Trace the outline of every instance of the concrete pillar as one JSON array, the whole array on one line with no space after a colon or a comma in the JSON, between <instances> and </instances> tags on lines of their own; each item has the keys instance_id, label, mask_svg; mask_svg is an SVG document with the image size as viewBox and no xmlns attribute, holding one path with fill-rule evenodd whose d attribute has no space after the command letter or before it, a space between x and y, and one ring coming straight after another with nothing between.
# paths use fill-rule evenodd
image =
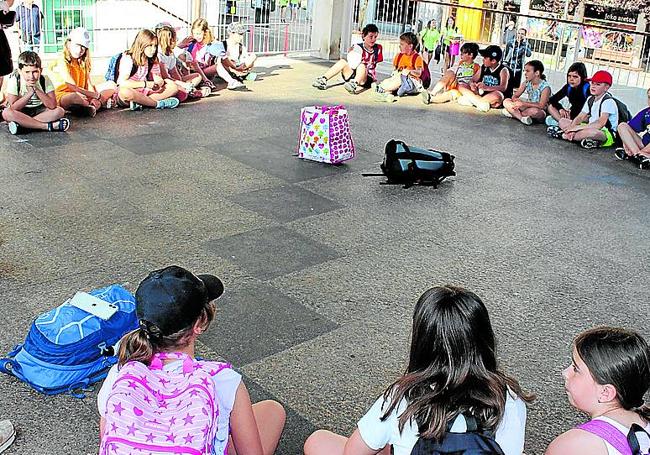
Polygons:
<instances>
[{"instance_id":1,"label":"concrete pillar","mask_svg":"<svg viewBox=\"0 0 650 455\"><path fill-rule=\"evenodd\" d=\"M351 0L317 0L314 6L314 17L319 18L312 25L312 42L313 48L317 49L319 57L325 59L339 59L341 55L342 31L343 16L347 13L345 9L346 5L351 8Z\"/></svg>"}]
</instances>

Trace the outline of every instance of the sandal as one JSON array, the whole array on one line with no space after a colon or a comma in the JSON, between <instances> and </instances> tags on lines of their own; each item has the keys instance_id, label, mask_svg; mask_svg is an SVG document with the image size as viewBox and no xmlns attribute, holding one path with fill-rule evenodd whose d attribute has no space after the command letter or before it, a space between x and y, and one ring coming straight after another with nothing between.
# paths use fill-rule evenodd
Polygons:
<instances>
[{"instance_id":1,"label":"sandal","mask_svg":"<svg viewBox=\"0 0 650 455\"><path fill-rule=\"evenodd\" d=\"M58 132L64 132L68 130L71 124L70 120L64 117L58 120L55 128L54 123L56 122L49 122L47 123L48 131L51 132L57 131Z\"/></svg>"}]
</instances>

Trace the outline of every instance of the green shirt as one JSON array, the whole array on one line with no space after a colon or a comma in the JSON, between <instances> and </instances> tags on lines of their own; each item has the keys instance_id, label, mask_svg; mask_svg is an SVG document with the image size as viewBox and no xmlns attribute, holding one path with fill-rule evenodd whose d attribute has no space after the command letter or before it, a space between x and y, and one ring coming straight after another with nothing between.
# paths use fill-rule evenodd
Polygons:
<instances>
[{"instance_id":1,"label":"green shirt","mask_svg":"<svg viewBox=\"0 0 650 455\"><path fill-rule=\"evenodd\" d=\"M458 37L461 35L458 29L456 28L452 28L444 27L442 28L442 32L443 40L444 44L448 46L451 42L453 38Z\"/></svg>"},{"instance_id":2,"label":"green shirt","mask_svg":"<svg viewBox=\"0 0 650 455\"><path fill-rule=\"evenodd\" d=\"M425 48L428 50L434 50L437 44L440 40L441 34L440 30L436 29L426 28L421 33L421 39Z\"/></svg>"},{"instance_id":3,"label":"green shirt","mask_svg":"<svg viewBox=\"0 0 650 455\"><path fill-rule=\"evenodd\" d=\"M20 78L20 87L18 87L18 82L17 73L15 72L9 76L7 82L7 93L16 96L21 97L25 95L28 90L23 77ZM44 87L41 87L40 81L37 82L40 88L46 93L54 92L54 87L49 77L44 75ZM25 107L30 108L38 107L43 104L39 97L34 94L30 99Z\"/></svg>"}]
</instances>

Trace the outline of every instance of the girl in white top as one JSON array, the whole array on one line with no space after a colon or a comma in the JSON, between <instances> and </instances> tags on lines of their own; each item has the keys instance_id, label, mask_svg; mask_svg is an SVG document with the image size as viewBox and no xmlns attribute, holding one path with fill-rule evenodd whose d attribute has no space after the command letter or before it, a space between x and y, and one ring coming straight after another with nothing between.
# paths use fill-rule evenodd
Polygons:
<instances>
[{"instance_id":1,"label":"girl in white top","mask_svg":"<svg viewBox=\"0 0 650 455\"><path fill-rule=\"evenodd\" d=\"M578 454L601 455L632 455L628 441L637 442L641 453L646 454L650 452L650 408L644 404L644 395L650 388L650 346L637 332L607 326L589 330L577 336L573 344L572 363L563 372L565 387L570 404L579 410L589 415L592 420L560 435L547 448L546 455L565 455ZM606 428L604 432L597 428Z\"/></svg>"},{"instance_id":2,"label":"girl in white top","mask_svg":"<svg viewBox=\"0 0 650 455\"><path fill-rule=\"evenodd\" d=\"M394 455L409 455L418 438L442 440L450 423L453 434L467 431L465 416L472 415L482 428L491 432L506 455L521 455L524 443L526 412L525 402L531 401L532 397L525 394L516 380L503 373L497 366L494 336L487 310L480 298L472 292L457 287L442 286L429 289L419 298L414 311L409 363L404 375L391 384L361 419L350 439L322 429L314 433L306 441L304 451L306 455L322 455L352 454L356 455L389 454L392 446Z\"/></svg>"},{"instance_id":3,"label":"girl in white top","mask_svg":"<svg viewBox=\"0 0 650 455\"><path fill-rule=\"evenodd\" d=\"M511 98L504 100L503 105L502 114L507 117L516 119L527 125L532 125L535 120L539 123L544 121L547 115L546 111L551 94L551 89L544 74L544 66L542 62L538 60L531 60L525 64L524 69L525 77L524 81ZM524 100L519 99L525 92L528 99Z\"/></svg>"},{"instance_id":4,"label":"girl in white top","mask_svg":"<svg viewBox=\"0 0 650 455\"><path fill-rule=\"evenodd\" d=\"M157 449L164 444L169 452L196 453L187 445L201 438L201 433L187 436L189 441L177 433L165 442L154 441L152 430L160 429L161 423L151 419L158 412L155 408L162 410L164 399L155 402L145 399L149 407L145 409L126 407L109 406L121 369L132 363L140 363L152 370L157 369L167 374L185 374L185 359L194 359L196 338L207 329L215 315L215 300L224 292L222 281L214 275L196 275L177 265L151 272L140 284L135 294L139 328L126 334L119 342L119 363L111 368L98 395L98 407L100 415L100 454L107 454L113 442L124 451L125 442L132 441L131 447L142 447L142 454L150 442L148 451L160 453ZM284 426L286 415L283 407L275 401L267 400L253 404L239 373L227 368L213 374L216 415L216 431L209 455L245 454L250 455L272 455L275 451ZM196 389L189 393L189 400L199 400L201 393L194 394ZM126 427L127 422L132 422L126 437L120 431ZM113 447L109 453L127 453ZM207 426L204 435L209 434L211 426ZM154 362L162 359L162 364L154 366ZM151 432L145 444L145 432ZM135 420L128 413L142 417ZM125 421L116 421L116 414ZM167 431L175 424L170 422Z\"/></svg>"}]
</instances>

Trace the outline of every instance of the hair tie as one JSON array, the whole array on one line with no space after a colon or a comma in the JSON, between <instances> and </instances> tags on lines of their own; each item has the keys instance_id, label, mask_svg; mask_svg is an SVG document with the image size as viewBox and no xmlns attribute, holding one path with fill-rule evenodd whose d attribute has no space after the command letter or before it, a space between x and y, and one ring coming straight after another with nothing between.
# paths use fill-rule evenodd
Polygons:
<instances>
[{"instance_id":1,"label":"hair tie","mask_svg":"<svg viewBox=\"0 0 650 455\"><path fill-rule=\"evenodd\" d=\"M139 330L141 330L147 339L151 342L158 341L162 337L162 333L160 329L155 324L145 320L140 319L139 322Z\"/></svg>"}]
</instances>

